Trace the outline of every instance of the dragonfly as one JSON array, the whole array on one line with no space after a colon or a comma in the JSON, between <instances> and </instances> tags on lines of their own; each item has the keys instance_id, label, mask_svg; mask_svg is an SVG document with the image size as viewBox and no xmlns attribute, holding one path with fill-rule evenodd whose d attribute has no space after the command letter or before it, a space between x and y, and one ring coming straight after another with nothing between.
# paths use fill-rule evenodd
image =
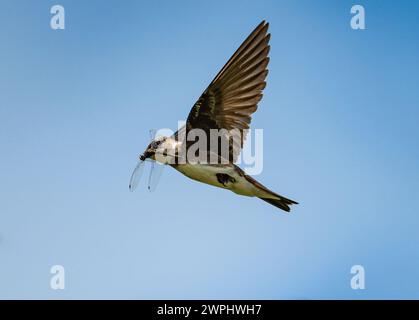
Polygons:
<instances>
[{"instance_id":1,"label":"dragonfly","mask_svg":"<svg viewBox=\"0 0 419 320\"><path fill-rule=\"evenodd\" d=\"M159 182L164 169L164 165L154 160L148 158L146 159L139 159L134 169L130 179L129 188L131 192L135 190L138 186L144 172L145 163L148 162L150 163L150 169L148 178L147 189L151 192L155 191ZM150 140L151 141L158 137L157 133L158 132L154 129L149 130Z\"/></svg>"}]
</instances>

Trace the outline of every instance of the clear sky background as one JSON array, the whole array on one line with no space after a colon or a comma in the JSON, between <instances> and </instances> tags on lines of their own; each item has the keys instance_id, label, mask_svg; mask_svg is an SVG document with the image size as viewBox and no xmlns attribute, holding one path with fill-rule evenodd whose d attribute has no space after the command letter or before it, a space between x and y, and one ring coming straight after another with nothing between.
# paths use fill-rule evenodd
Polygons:
<instances>
[{"instance_id":1,"label":"clear sky background","mask_svg":"<svg viewBox=\"0 0 419 320\"><path fill-rule=\"evenodd\" d=\"M74 1L0 1L0 298L140 298L193 298L310 299L419 298L419 124L419 4L415 1ZM149 141L149 128L176 128L178 120L185 119L194 102L246 36L263 18L270 22L271 46L268 85L251 127L264 129L264 171L256 178L277 192L301 202L289 215L255 198L248 198L192 181L167 167L155 193L148 193L144 182L134 194L128 191L129 178L137 158ZM350 29L350 9L353 4L365 5L367 30L357 31ZM66 29L55 31L50 28L50 7L56 3L66 7ZM66 272L65 290L50 289L50 267L63 264ZM352 290L350 268L359 263L366 269L366 290Z\"/></svg>"}]
</instances>

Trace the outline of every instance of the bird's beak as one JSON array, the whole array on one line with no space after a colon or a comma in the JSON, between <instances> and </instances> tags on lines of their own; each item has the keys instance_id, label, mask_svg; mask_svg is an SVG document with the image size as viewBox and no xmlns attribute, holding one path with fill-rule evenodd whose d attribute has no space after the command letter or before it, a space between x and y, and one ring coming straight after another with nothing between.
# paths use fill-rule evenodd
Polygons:
<instances>
[{"instance_id":1,"label":"bird's beak","mask_svg":"<svg viewBox=\"0 0 419 320\"><path fill-rule=\"evenodd\" d=\"M143 161L149 158L153 159L154 155L155 155L155 151L150 149L148 149L140 156L140 160Z\"/></svg>"}]
</instances>

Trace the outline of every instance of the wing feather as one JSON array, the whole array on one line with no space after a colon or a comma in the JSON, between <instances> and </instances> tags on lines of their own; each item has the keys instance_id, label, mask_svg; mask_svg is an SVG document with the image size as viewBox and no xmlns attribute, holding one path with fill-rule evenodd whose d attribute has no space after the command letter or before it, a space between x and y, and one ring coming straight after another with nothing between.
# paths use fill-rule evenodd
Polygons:
<instances>
[{"instance_id":1,"label":"wing feather","mask_svg":"<svg viewBox=\"0 0 419 320\"><path fill-rule=\"evenodd\" d=\"M266 85L266 78L268 74L269 54L270 47L269 45L270 35L268 31L269 24L263 20L240 46L216 76L192 108L186 123L187 132L193 129L203 129L209 137L210 129L224 129L229 130L238 129L240 136L237 140L237 130L222 137L229 142L229 161L233 162L237 160L245 139L245 134L251 122L251 116L257 109L257 105L262 98L262 91ZM220 149L208 151L215 152L221 156ZM191 141L189 145L195 142Z\"/></svg>"}]
</instances>

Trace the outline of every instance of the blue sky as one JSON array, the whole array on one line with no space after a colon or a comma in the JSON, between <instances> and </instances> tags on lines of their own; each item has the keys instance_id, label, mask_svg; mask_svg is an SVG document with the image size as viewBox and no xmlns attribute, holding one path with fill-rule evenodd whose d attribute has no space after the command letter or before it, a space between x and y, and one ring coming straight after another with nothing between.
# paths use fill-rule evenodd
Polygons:
<instances>
[{"instance_id":1,"label":"blue sky","mask_svg":"<svg viewBox=\"0 0 419 320\"><path fill-rule=\"evenodd\" d=\"M2 1L0 10L0 298L82 299L89 298L143 299L158 298L338 299L419 298L419 213L418 128L419 5L413 1L357 1L366 8L366 31L350 29L351 1L70 1ZM144 182L135 193L128 192L128 181L137 157L149 141L149 128L176 128L177 121L185 119L193 103L246 36L263 19L269 21L272 34L268 84L251 127L264 129L264 171L256 178L277 192L301 202L290 216L259 200L243 197L190 180L168 167L155 193L147 192ZM50 6L59 3L66 9L66 29L55 31L50 28ZM63 265L66 272L66 290L50 289L51 265ZM352 290L350 268L361 263L366 271L366 290Z\"/></svg>"}]
</instances>

